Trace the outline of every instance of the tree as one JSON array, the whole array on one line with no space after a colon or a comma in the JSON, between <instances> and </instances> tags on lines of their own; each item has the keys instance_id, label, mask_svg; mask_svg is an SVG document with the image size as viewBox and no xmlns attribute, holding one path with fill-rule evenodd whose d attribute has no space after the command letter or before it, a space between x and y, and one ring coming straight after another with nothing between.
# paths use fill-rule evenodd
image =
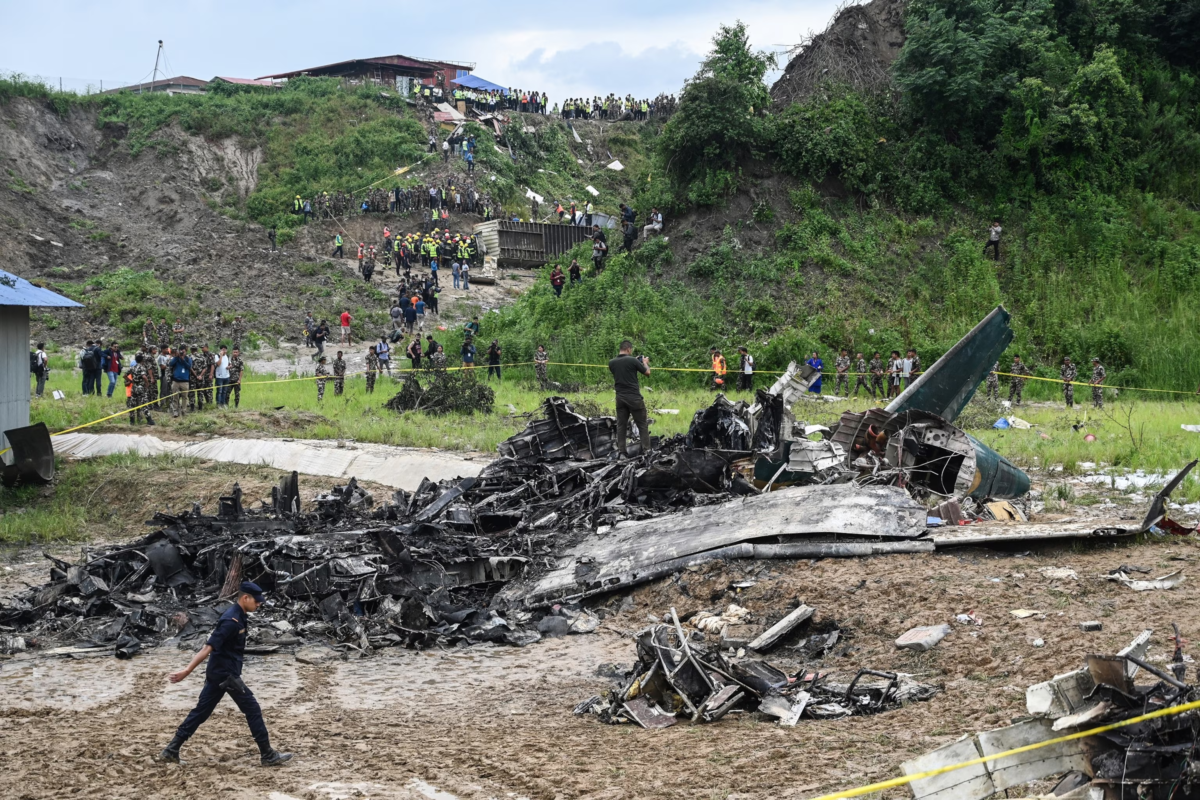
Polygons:
<instances>
[{"instance_id":1,"label":"tree","mask_svg":"<svg viewBox=\"0 0 1200 800\"><path fill-rule=\"evenodd\" d=\"M764 110L771 100L764 80L767 70L776 65L773 53L751 51L744 23L738 22L732 27L722 26L713 40L714 47L697 73L684 87L678 110L664 128L658 152L677 193L697 205L714 205L737 185L735 169L740 160L761 148L765 129Z\"/></svg>"}]
</instances>

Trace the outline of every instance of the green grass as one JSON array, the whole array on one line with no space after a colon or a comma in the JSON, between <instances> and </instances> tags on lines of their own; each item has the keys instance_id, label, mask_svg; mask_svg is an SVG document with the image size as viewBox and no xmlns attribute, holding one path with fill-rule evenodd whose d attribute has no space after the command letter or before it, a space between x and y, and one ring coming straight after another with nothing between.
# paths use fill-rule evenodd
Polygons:
<instances>
[{"instance_id":1,"label":"green grass","mask_svg":"<svg viewBox=\"0 0 1200 800\"><path fill-rule=\"evenodd\" d=\"M131 453L77 461L57 460L57 478L51 486L0 490L0 544L17 545L97 539L112 540L144 534L144 523L158 510L188 508L197 500L211 504L216 496L227 491L236 480L253 496L278 479L279 472L258 466L208 462L168 455L146 458Z\"/></svg>"},{"instance_id":2,"label":"green grass","mask_svg":"<svg viewBox=\"0 0 1200 800\"><path fill-rule=\"evenodd\" d=\"M419 412L396 413L382 407L400 386L385 375L379 378L374 395L367 395L362 375L348 376L344 396L334 397L332 383L328 384L324 404L317 404L315 384L309 380L285 381L247 374L240 410L211 410L174 420L164 413L155 415L161 430L187 435L280 436L325 439L347 439L391 445L494 452L497 444L523 428L548 394L535 388L531 366L505 367L503 382L490 382L497 392L493 414L432 416ZM1106 414L1082 404L1070 412L1059 404L1006 410L976 398L960 420L968 431L1020 466L1050 478L1082 472L1079 464L1089 462L1124 469L1172 473L1200 454L1200 435L1181 430L1180 424L1200 424L1200 405L1190 400L1182 402L1145 401L1125 392L1118 400L1108 399ZM643 384L655 435L667 436L686 432L696 410L709 406L715 395L702 387L704 373L694 373L692 385L682 385L659 371ZM46 397L34 401L32 418L57 431L114 413L124 407L123 400L79 396L79 378L62 370L52 372ZM591 369L587 386L580 391L563 393L585 413L613 414L612 388L598 382L608 373ZM802 403L795 408L797 418L813 424L833 424L845 410L861 410L873 404L867 397L837 402ZM1030 430L996 430L990 426L999 416L1013 414L1034 425ZM1175 499L1200 499L1200 484L1190 480ZM127 419L122 417L89 430L128 431ZM69 396L66 401L52 401L48 390L61 387ZM582 373L551 366L550 379L565 379L560 373ZM731 399L753 400L749 394L730 393ZM655 409L678 409L679 414L657 413ZM485 381L486 368L476 368L479 379ZM759 386L767 385L769 376L759 375ZM1083 440L1089 432L1097 437L1093 443Z\"/></svg>"}]
</instances>

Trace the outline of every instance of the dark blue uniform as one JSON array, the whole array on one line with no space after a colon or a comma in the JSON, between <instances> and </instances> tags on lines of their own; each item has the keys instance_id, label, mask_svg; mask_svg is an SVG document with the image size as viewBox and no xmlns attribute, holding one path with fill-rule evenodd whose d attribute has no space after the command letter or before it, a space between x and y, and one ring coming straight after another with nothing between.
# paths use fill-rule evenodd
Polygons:
<instances>
[{"instance_id":1,"label":"dark blue uniform","mask_svg":"<svg viewBox=\"0 0 1200 800\"><path fill-rule=\"evenodd\" d=\"M259 704L253 694L240 680L242 670L247 631L247 615L239 605L235 604L221 615L215 628L205 644L214 648L206 664L206 680L197 704L177 730L176 737L182 740L190 738L199 726L208 719L224 695L228 693L245 716L253 738L262 745L268 741L268 734Z\"/></svg>"}]
</instances>

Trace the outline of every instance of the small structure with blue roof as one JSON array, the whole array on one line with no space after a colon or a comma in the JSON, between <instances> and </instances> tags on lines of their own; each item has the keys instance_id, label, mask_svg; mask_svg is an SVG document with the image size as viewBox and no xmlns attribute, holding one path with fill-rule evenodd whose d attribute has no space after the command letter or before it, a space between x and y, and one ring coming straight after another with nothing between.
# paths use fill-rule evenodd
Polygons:
<instances>
[{"instance_id":1,"label":"small structure with blue roof","mask_svg":"<svg viewBox=\"0 0 1200 800\"><path fill-rule=\"evenodd\" d=\"M3 431L29 426L30 404L30 376L29 357L30 335L30 307L80 308L81 304L0 269L0 450L8 447Z\"/></svg>"}]
</instances>

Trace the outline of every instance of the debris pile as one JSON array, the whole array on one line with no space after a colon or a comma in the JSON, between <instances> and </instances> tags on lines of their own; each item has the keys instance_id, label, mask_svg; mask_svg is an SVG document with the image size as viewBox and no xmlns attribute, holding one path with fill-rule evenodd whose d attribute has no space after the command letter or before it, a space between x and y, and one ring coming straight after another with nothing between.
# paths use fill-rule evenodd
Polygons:
<instances>
[{"instance_id":1,"label":"debris pile","mask_svg":"<svg viewBox=\"0 0 1200 800\"><path fill-rule=\"evenodd\" d=\"M491 388L465 372L450 372L438 370L430 373L428 378L418 378L417 374L408 374L398 392L384 406L394 411L422 411L436 416L450 413L483 414L491 413L494 403L495 395ZM425 379L425 385L420 384Z\"/></svg>"},{"instance_id":2,"label":"debris pile","mask_svg":"<svg viewBox=\"0 0 1200 800\"><path fill-rule=\"evenodd\" d=\"M437 483L425 479L413 493L399 491L380 504L354 481L317 496L310 510L301 510L298 475L285 476L261 509L246 509L237 485L211 516L197 505L184 513L155 515L157 530L138 541L95 550L78 566L53 558L49 583L18 595L0 610L0 630L23 633L4 644L11 650L56 639L87 642L129 656L145 644L206 634L242 580L254 580L271 594L251 646L268 650L319 637L359 651L394 645L420 647L443 643L491 641L525 645L559 629L556 621L542 625L545 611L506 607L494 601L497 590L519 578L545 573L563 547L596 528L732 498L731 489L749 490L720 456L683 450L682 436L661 443L658 452L617 462L613 418L584 418L560 397L545 402L545 416L500 445L501 456L474 477ZM592 631L599 620L569 605L549 614L567 621L567 633Z\"/></svg>"},{"instance_id":3,"label":"debris pile","mask_svg":"<svg viewBox=\"0 0 1200 800\"><path fill-rule=\"evenodd\" d=\"M1187 682L1187 659L1182 649L1183 641L1176 625L1172 639L1175 647L1165 670L1146 660L1152 632L1147 629L1116 655L1086 655L1081 668L1027 688L1026 707L1032 719L954 742L900 766L905 775L914 775L978 758L996 756L981 764L914 780L911 785L915 800L980 800L1023 784L1062 776L1052 794L1059 798L1145 798L1149 800L1200 798L1200 753L1197 749L1197 715L1189 705L1200 697L1195 685ZM1062 742L1070 734L1113 725L1117 727L1086 737ZM1119 723L1158 712L1158 717L1125 725ZM1142 683L1134 681L1140 674L1149 679ZM1020 748L1021 752L999 755Z\"/></svg>"},{"instance_id":4,"label":"debris pile","mask_svg":"<svg viewBox=\"0 0 1200 800\"><path fill-rule=\"evenodd\" d=\"M727 655L710 641L726 623L710 614L693 616L696 628L685 629L672 608L669 623L655 623L636 634L637 662L624 681L604 695L595 695L576 706L576 715L593 714L608 724L635 723L644 728L666 728L683 718L696 722L715 722L734 710L756 712L778 719L780 726L794 726L801 718L826 719L878 713L910 702L928 700L940 690L936 687L919 683L904 674L862 669L848 681L836 680L828 673L802 669L792 675L764 660ZM769 641L763 640L775 630L792 631L798 618L808 619L814 610L803 605L753 643L765 649L778 641L775 634ZM814 652L822 652L834 634L818 636Z\"/></svg>"}]
</instances>

